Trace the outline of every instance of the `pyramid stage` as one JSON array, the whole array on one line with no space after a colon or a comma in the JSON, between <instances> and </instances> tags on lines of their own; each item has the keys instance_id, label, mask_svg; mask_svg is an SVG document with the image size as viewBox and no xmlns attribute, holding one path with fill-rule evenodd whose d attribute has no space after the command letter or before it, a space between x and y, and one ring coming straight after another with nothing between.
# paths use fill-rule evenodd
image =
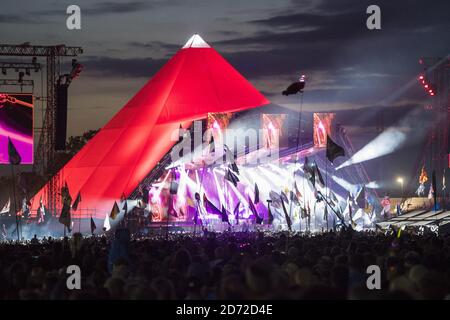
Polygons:
<instances>
[{"instance_id":1,"label":"pyramid stage","mask_svg":"<svg viewBox=\"0 0 450 320\"><path fill-rule=\"evenodd\" d=\"M191 232L205 229L217 231L276 230L318 231L336 226L339 222L335 215L326 213L324 202L317 201L317 189L309 183L302 170L303 157L314 156L314 164L325 170L324 146L317 142L312 113L303 113L274 105L218 53L198 35L194 35L125 105L31 200L30 217L22 222L23 234L60 235L65 228L58 222L63 205L60 193L50 194L66 186L72 199L80 195L79 205L70 210L70 225L73 232L91 233L91 218L96 227L94 234L101 234L120 226L127 226L136 232L156 232L163 230L177 232ZM234 142L220 140L230 132L234 133ZM49 218L43 223L36 225L43 211ZM337 190L337 201L346 201Z\"/></svg>"}]
</instances>

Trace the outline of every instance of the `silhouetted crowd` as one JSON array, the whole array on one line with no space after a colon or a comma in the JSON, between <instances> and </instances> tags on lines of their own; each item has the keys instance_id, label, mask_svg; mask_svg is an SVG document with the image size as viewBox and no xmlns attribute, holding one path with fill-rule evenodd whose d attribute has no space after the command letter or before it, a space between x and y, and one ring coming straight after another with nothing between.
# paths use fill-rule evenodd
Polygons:
<instances>
[{"instance_id":1,"label":"silhouetted crowd","mask_svg":"<svg viewBox=\"0 0 450 320\"><path fill-rule=\"evenodd\" d=\"M34 239L25 244L9 243L0 243L0 299L184 299L424 299L450 299L450 238L431 235L418 236L406 233L387 235L381 233L344 231L337 233L332 232L314 235L289 235L285 233L226 233L218 234L206 232L201 236L173 235L132 239L127 229L119 229L110 237L94 237L84 238L79 234L60 240L49 238L40 240ZM66 271L69 265L79 265L81 272L81 289L68 290L66 282L69 275ZM380 289L369 290L367 286L368 278L374 273L366 273L369 265L379 266L381 271Z\"/></svg>"}]
</instances>

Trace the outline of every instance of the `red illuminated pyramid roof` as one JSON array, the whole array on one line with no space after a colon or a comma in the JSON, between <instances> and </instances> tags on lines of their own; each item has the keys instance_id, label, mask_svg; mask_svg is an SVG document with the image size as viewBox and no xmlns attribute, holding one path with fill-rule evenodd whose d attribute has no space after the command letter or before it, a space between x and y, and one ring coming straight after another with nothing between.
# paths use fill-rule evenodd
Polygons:
<instances>
[{"instance_id":1,"label":"red illuminated pyramid roof","mask_svg":"<svg viewBox=\"0 0 450 320\"><path fill-rule=\"evenodd\" d=\"M66 181L73 198L80 190L82 197L81 208L96 210L88 213L103 218L123 193L127 196L132 192L176 142L171 140L172 133L182 125L187 128L192 120L204 118L209 112L234 112L264 105L270 102L198 35L193 35L183 48L178 51L99 132L86 146L68 162L55 178L60 182ZM47 185L34 197L33 210L37 207L41 195L45 200L48 190Z\"/></svg>"}]
</instances>

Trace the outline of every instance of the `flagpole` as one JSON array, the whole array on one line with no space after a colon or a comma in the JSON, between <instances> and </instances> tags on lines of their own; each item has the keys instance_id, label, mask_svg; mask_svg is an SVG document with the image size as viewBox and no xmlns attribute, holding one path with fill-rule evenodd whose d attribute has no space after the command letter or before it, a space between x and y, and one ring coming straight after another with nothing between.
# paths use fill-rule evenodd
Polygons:
<instances>
[{"instance_id":1,"label":"flagpole","mask_svg":"<svg viewBox=\"0 0 450 320\"><path fill-rule=\"evenodd\" d=\"M295 174L296 170L296 166L298 162L299 158L299 148L301 137L301 121L302 117L303 99L303 91L300 91L300 98L299 105L300 103L299 110L299 117L297 135L296 159L295 162L293 176L294 184L296 180ZM299 230L301 233L301 214L300 212L299 225ZM290 207L289 216L291 215L292 201L290 203ZM303 195L305 196L304 180L303 183Z\"/></svg>"},{"instance_id":2,"label":"flagpole","mask_svg":"<svg viewBox=\"0 0 450 320\"><path fill-rule=\"evenodd\" d=\"M20 241L20 232L19 227L20 229L20 223L19 218L17 214L16 195L15 175L14 169L14 166L11 162L11 170L13 182L13 188L14 206L14 212L16 219L16 229L18 241Z\"/></svg>"},{"instance_id":3,"label":"flagpole","mask_svg":"<svg viewBox=\"0 0 450 320\"><path fill-rule=\"evenodd\" d=\"M82 210L80 205L79 212L79 231L77 232L81 233L81 220Z\"/></svg>"}]
</instances>

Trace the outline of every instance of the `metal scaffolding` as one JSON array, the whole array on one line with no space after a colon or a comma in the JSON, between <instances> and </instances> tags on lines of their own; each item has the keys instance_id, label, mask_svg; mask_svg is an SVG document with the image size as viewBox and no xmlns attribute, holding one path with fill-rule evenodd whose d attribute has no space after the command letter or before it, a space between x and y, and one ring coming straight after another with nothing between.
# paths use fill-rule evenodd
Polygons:
<instances>
[{"instance_id":1,"label":"metal scaffolding","mask_svg":"<svg viewBox=\"0 0 450 320\"><path fill-rule=\"evenodd\" d=\"M34 167L34 171L48 174L52 177L56 172L54 165L55 161L56 115L56 86L59 75L60 57L75 57L83 53L82 47L70 47L63 45L48 46L32 45L25 43L20 45L0 44L0 56L33 57L33 63L4 63L3 68L12 67L16 69L33 70L37 70L38 65L40 70L40 65L36 63L36 57L46 57L46 85L47 95L45 99L47 102L42 127L42 131L39 140L36 153ZM47 205L52 213L56 215L57 201L57 195L59 191L59 179L55 177L50 179L49 184L49 189L47 193ZM11 80L4 80L4 85L19 85L24 84L33 85L32 80L22 80L22 83Z\"/></svg>"}]
</instances>

